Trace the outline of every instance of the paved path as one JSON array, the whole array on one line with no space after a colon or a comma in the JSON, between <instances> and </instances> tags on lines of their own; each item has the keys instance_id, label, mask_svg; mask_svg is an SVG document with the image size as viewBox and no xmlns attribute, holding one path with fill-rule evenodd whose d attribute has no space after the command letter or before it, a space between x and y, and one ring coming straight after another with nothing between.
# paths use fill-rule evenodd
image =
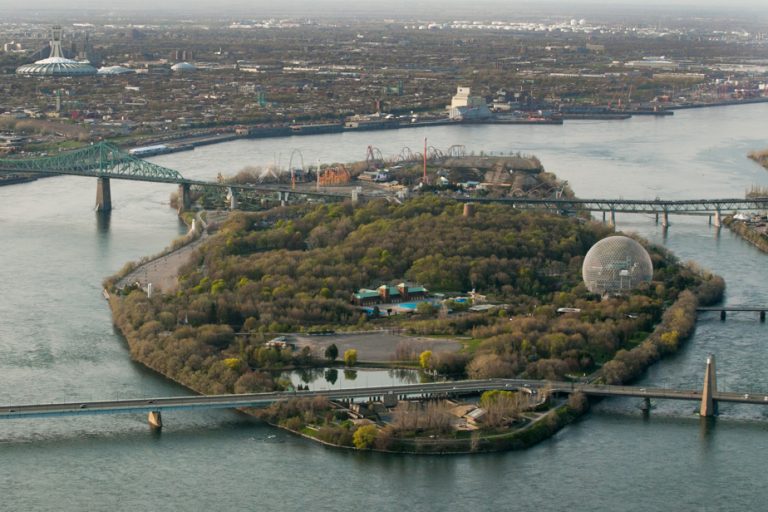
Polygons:
<instances>
[{"instance_id":1,"label":"paved path","mask_svg":"<svg viewBox=\"0 0 768 512\"><path fill-rule=\"evenodd\" d=\"M178 285L178 271L189 259L191 255L208 237L207 226L198 212L196 216L197 222L202 226L202 233L200 237L192 242L170 253L151 260L141 265L117 282L117 288L121 288L137 282L145 289L148 283L152 283L154 292L172 292ZM227 212L208 212L209 222L219 222L227 217Z\"/></svg>"}]
</instances>

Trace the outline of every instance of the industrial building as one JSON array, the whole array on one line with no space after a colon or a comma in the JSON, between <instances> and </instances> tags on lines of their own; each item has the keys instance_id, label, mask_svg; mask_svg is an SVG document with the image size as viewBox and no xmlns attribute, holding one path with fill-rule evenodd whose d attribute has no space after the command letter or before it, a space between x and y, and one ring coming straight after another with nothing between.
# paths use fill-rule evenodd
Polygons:
<instances>
[{"instance_id":1,"label":"industrial building","mask_svg":"<svg viewBox=\"0 0 768 512\"><path fill-rule=\"evenodd\" d=\"M479 96L471 96L471 91L469 87L457 87L457 93L452 98L451 104L448 108L449 112L449 118L458 121L489 118L492 115L488 107L484 98Z\"/></svg>"}]
</instances>

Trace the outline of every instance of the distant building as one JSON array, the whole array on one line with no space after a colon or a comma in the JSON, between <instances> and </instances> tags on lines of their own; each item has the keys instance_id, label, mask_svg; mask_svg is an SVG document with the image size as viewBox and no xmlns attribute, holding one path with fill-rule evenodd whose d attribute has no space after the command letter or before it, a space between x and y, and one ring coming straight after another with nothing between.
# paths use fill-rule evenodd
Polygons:
<instances>
[{"instance_id":1,"label":"distant building","mask_svg":"<svg viewBox=\"0 0 768 512\"><path fill-rule=\"evenodd\" d=\"M375 289L361 289L352 295L352 302L360 306L380 304L391 304L420 299L425 298L428 292L423 286L412 286L405 283L400 283L396 286L386 285L382 285Z\"/></svg>"},{"instance_id":2,"label":"distant building","mask_svg":"<svg viewBox=\"0 0 768 512\"><path fill-rule=\"evenodd\" d=\"M179 73L188 73L197 71L197 67L187 62L181 62L171 66L171 71Z\"/></svg>"},{"instance_id":3,"label":"distant building","mask_svg":"<svg viewBox=\"0 0 768 512\"><path fill-rule=\"evenodd\" d=\"M492 115L483 97L475 96L471 96L471 91L469 87L458 87L457 92L452 98L451 104L449 107L449 117L453 120L467 120L488 118Z\"/></svg>"},{"instance_id":4,"label":"distant building","mask_svg":"<svg viewBox=\"0 0 768 512\"><path fill-rule=\"evenodd\" d=\"M20 75L33 76L70 76L95 75L98 71L87 62L82 62L65 58L62 50L61 41L62 31L61 27L57 25L52 28L52 38L50 42L51 51L49 57L35 62L35 63L23 65L16 69L16 73Z\"/></svg>"}]
</instances>

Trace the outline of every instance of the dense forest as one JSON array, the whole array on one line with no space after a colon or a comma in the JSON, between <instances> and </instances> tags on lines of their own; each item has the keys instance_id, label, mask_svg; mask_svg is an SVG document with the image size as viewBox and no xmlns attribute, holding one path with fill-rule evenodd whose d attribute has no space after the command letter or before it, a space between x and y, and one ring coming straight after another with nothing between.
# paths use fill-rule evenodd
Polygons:
<instances>
[{"instance_id":1,"label":"dense forest","mask_svg":"<svg viewBox=\"0 0 768 512\"><path fill-rule=\"evenodd\" d=\"M353 203L287 206L257 213L235 213L202 247L180 273L180 287L174 294L155 294L150 298L139 289L112 297L115 322L128 339L134 358L198 391L209 393L258 391L280 387L266 370L311 364L323 355L265 347L271 333L396 324L416 334L460 335L470 339L462 353L436 354L420 362L431 370L479 378L522 375L537 378L561 378L567 374L591 372L619 354L624 362L605 377L612 382L623 380L665 351L674 349L693 327L697 297L689 291L714 301L722 292L722 280L680 264L661 248L649 247L654 266L654 280L626 297L602 298L589 293L580 279L583 257L593 244L612 232L606 225L538 211L520 211L506 205L477 205L475 216L463 216L463 204L426 195L400 205L381 200L359 205ZM435 309L395 318L371 319L350 303L351 294L361 288L405 280L425 286L430 292L465 293L473 288L501 307L489 312L476 313ZM642 343L661 321L665 329L663 343L658 333L652 350ZM682 297L684 308L677 314L663 316L666 308ZM557 307L580 308L579 312L558 316Z\"/></svg>"}]
</instances>

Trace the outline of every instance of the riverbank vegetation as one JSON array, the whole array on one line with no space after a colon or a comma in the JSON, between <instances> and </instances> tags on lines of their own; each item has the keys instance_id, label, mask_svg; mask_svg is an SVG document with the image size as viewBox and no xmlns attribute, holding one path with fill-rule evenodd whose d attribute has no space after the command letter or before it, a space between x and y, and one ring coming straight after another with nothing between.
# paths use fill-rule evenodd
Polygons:
<instances>
[{"instance_id":1,"label":"riverbank vegetation","mask_svg":"<svg viewBox=\"0 0 768 512\"><path fill-rule=\"evenodd\" d=\"M756 216L744 219L739 219L734 216L728 216L723 219L723 224L739 236L759 249L760 251L768 253L768 219L764 216Z\"/></svg>"},{"instance_id":2,"label":"riverbank vegetation","mask_svg":"<svg viewBox=\"0 0 768 512\"><path fill-rule=\"evenodd\" d=\"M589 293L581 280L581 265L588 248L612 231L602 224L545 212L522 211L503 205L477 205L474 216L463 216L463 204L426 194L401 205L376 200L365 204L296 205L255 213L234 213L181 270L177 294L148 296L139 289L111 297L115 324L124 334L135 359L201 393L258 392L288 387L275 370L326 364L330 354L269 342L276 333L381 328L425 336L436 335L463 338L466 347L461 352L428 354L403 350L430 373L473 378L518 377L559 380L594 373L611 384L635 379L651 362L672 351L692 332L697 301L711 302L721 297L723 280L680 262L660 247L648 246L654 266L653 280L624 296L602 297ZM449 300L439 307L417 308L412 314L378 315L363 311L351 302L352 293L361 288L408 280L451 298L475 289L490 305L484 311L469 311L465 304ZM378 436L400 439L393 449L420 452L412 443L426 431L433 435L449 435L418 426L388 437L380 423L375 443L368 434L354 435L360 424L338 422L329 411L314 403L307 411L279 410L267 420L303 434L310 425L322 425L312 436L332 444L385 448ZM538 439L538 428L549 432L575 413L576 407L569 407L545 428L514 423L518 413L499 414L507 426L491 429L507 446L526 445L511 434ZM343 360L353 366L358 356L347 349Z\"/></svg>"}]
</instances>

